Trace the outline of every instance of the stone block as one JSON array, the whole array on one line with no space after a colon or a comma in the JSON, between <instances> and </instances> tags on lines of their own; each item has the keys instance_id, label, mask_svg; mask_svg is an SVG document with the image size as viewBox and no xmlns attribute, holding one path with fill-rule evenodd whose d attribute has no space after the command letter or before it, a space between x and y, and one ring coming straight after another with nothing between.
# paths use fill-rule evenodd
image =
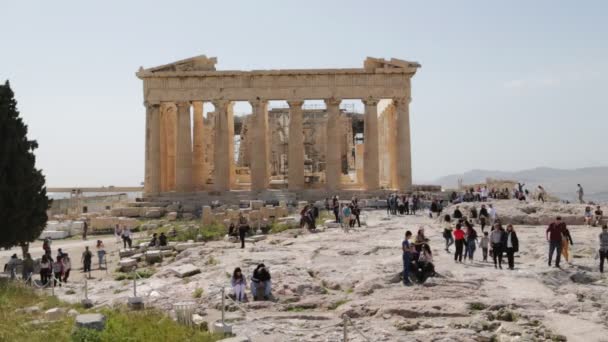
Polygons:
<instances>
[{"instance_id":1,"label":"stone block","mask_svg":"<svg viewBox=\"0 0 608 342\"><path fill-rule=\"evenodd\" d=\"M175 246L175 250L179 252L181 252L189 248L192 248L202 246L206 243L203 242L187 242L183 243L179 243L176 245Z\"/></svg>"},{"instance_id":2,"label":"stone block","mask_svg":"<svg viewBox=\"0 0 608 342\"><path fill-rule=\"evenodd\" d=\"M202 221L203 225L207 225L212 223L213 221L213 215L212 210L210 206L203 206L202 209Z\"/></svg>"},{"instance_id":3,"label":"stone block","mask_svg":"<svg viewBox=\"0 0 608 342\"><path fill-rule=\"evenodd\" d=\"M161 251L155 250L151 251L146 251L145 254L145 259L147 263L152 264L158 262L159 262L162 260L162 256Z\"/></svg>"},{"instance_id":4,"label":"stone block","mask_svg":"<svg viewBox=\"0 0 608 342\"><path fill-rule=\"evenodd\" d=\"M79 312L78 311L74 309L70 309L67 313L69 317L75 317L79 315Z\"/></svg>"},{"instance_id":5,"label":"stone block","mask_svg":"<svg viewBox=\"0 0 608 342\"><path fill-rule=\"evenodd\" d=\"M100 331L105 328L106 319L103 314L95 313L89 314L81 314L77 316L76 315L75 324L77 328L91 329Z\"/></svg>"},{"instance_id":6,"label":"stone block","mask_svg":"<svg viewBox=\"0 0 608 342\"><path fill-rule=\"evenodd\" d=\"M177 212L171 211L173 212L169 212L166 216L167 220L170 221L175 221L177 218Z\"/></svg>"},{"instance_id":7,"label":"stone block","mask_svg":"<svg viewBox=\"0 0 608 342\"><path fill-rule=\"evenodd\" d=\"M164 249L166 250L161 250L161 253L163 257L168 257L173 256L174 251L172 250L174 249Z\"/></svg>"},{"instance_id":8,"label":"stone block","mask_svg":"<svg viewBox=\"0 0 608 342\"><path fill-rule=\"evenodd\" d=\"M144 308L144 301L142 297L130 297L128 298L128 302L127 304L130 309L135 310L143 310Z\"/></svg>"},{"instance_id":9,"label":"stone block","mask_svg":"<svg viewBox=\"0 0 608 342\"><path fill-rule=\"evenodd\" d=\"M124 258L126 259L121 259L119 262L120 269L122 272L126 272L132 270L132 269L137 267L137 259L131 258Z\"/></svg>"},{"instance_id":10,"label":"stone block","mask_svg":"<svg viewBox=\"0 0 608 342\"><path fill-rule=\"evenodd\" d=\"M130 257L137 253L135 249L122 249L120 250L119 251L119 256L121 259L124 258Z\"/></svg>"},{"instance_id":11,"label":"stone block","mask_svg":"<svg viewBox=\"0 0 608 342\"><path fill-rule=\"evenodd\" d=\"M81 301L81 305L86 309L94 307L93 306L93 301L89 299L82 299Z\"/></svg>"},{"instance_id":12,"label":"stone block","mask_svg":"<svg viewBox=\"0 0 608 342\"><path fill-rule=\"evenodd\" d=\"M340 224L336 222L333 220L326 220L324 223L325 227L330 228L340 228Z\"/></svg>"},{"instance_id":13,"label":"stone block","mask_svg":"<svg viewBox=\"0 0 608 342\"><path fill-rule=\"evenodd\" d=\"M264 201L258 200L252 200L250 203L252 211L253 210L260 210L264 205Z\"/></svg>"},{"instance_id":14,"label":"stone block","mask_svg":"<svg viewBox=\"0 0 608 342\"><path fill-rule=\"evenodd\" d=\"M51 238L52 240L63 239L69 237L70 234L69 231L60 231L48 230L44 230L41 234L39 238L39 239L43 240L47 238Z\"/></svg>"},{"instance_id":15,"label":"stone block","mask_svg":"<svg viewBox=\"0 0 608 342\"><path fill-rule=\"evenodd\" d=\"M182 218L186 220L190 220L194 218L194 215L191 213L183 213L182 216Z\"/></svg>"},{"instance_id":16,"label":"stone block","mask_svg":"<svg viewBox=\"0 0 608 342\"><path fill-rule=\"evenodd\" d=\"M163 211L159 208L150 208L145 211L144 217L149 218L158 218L162 217Z\"/></svg>"},{"instance_id":17,"label":"stone block","mask_svg":"<svg viewBox=\"0 0 608 342\"><path fill-rule=\"evenodd\" d=\"M267 235L256 235L254 236L250 236L252 237L245 238L245 241L249 243L253 243L261 241L266 239L267 237Z\"/></svg>"},{"instance_id":18,"label":"stone block","mask_svg":"<svg viewBox=\"0 0 608 342\"><path fill-rule=\"evenodd\" d=\"M131 259L135 259L137 261L141 261L143 258L143 253L137 253L130 256Z\"/></svg>"},{"instance_id":19,"label":"stone block","mask_svg":"<svg viewBox=\"0 0 608 342\"><path fill-rule=\"evenodd\" d=\"M211 327L211 331L212 333L223 334L232 334L232 326L227 324L220 321L216 321Z\"/></svg>"},{"instance_id":20,"label":"stone block","mask_svg":"<svg viewBox=\"0 0 608 342\"><path fill-rule=\"evenodd\" d=\"M56 307L57 308L52 308L44 312L45 319L49 321L53 321L61 319L66 313L65 309Z\"/></svg>"},{"instance_id":21,"label":"stone block","mask_svg":"<svg viewBox=\"0 0 608 342\"><path fill-rule=\"evenodd\" d=\"M182 265L170 268L170 272L171 270L177 277L182 278L188 277L201 272L200 268L197 267L191 264L186 264Z\"/></svg>"}]
</instances>

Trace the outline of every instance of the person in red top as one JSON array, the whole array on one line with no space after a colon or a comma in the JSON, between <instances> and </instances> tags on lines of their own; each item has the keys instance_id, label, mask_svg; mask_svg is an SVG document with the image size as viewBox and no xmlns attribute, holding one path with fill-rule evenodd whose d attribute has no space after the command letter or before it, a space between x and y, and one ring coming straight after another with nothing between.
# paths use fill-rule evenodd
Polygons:
<instances>
[{"instance_id":1,"label":"person in red top","mask_svg":"<svg viewBox=\"0 0 608 342\"><path fill-rule=\"evenodd\" d=\"M557 254L555 262L555 265L558 269L560 266L561 253L562 239L562 235L565 233L566 227L565 223L562 221L560 216L558 216L555 221L550 224L546 231L546 237L549 244L548 266L551 266L553 254L556 250Z\"/></svg>"},{"instance_id":2,"label":"person in red top","mask_svg":"<svg viewBox=\"0 0 608 342\"><path fill-rule=\"evenodd\" d=\"M454 257L455 262L459 262L462 263L463 251L464 244L465 240L465 233L462 229L462 226L459 222L456 226L456 228L453 232L455 243L456 249Z\"/></svg>"}]
</instances>

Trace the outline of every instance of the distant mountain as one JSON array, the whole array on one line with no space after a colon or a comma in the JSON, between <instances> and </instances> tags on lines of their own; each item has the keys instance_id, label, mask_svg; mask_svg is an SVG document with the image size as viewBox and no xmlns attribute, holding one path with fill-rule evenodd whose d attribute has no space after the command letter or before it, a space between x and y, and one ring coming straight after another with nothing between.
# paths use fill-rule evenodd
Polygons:
<instances>
[{"instance_id":1,"label":"distant mountain","mask_svg":"<svg viewBox=\"0 0 608 342\"><path fill-rule=\"evenodd\" d=\"M447 188L456 188L458 185L458 180L462 179L464 184L482 183L488 178L511 180L526 183L526 188L533 190L537 185L541 184L549 192L563 199L574 200L576 197L577 184L580 183L583 187L587 196L592 200L597 201L608 201L608 167L593 167L569 170L543 167L513 172L486 170L473 170L460 174L449 175L438 179L435 183L439 184Z\"/></svg>"}]
</instances>

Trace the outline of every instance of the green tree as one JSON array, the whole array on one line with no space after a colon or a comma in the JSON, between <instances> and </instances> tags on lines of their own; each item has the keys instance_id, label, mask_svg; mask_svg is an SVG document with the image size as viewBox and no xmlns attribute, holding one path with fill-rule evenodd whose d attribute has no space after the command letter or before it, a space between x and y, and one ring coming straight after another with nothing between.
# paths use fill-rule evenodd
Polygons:
<instances>
[{"instance_id":1,"label":"green tree","mask_svg":"<svg viewBox=\"0 0 608 342\"><path fill-rule=\"evenodd\" d=\"M8 248L20 245L24 254L29 250L29 243L39 237L45 226L48 218L46 213L51 203L46 194L45 179L41 171L35 168L35 156L33 152L38 146L36 141L27 139L27 127L20 118L13 92L8 81L4 85L0 85L0 247Z\"/></svg>"}]
</instances>

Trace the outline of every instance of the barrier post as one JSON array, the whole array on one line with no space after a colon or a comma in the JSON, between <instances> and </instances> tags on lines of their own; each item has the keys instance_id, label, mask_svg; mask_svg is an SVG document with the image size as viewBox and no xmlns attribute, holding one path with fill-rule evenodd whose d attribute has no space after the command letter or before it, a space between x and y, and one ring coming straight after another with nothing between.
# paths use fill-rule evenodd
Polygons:
<instances>
[{"instance_id":1,"label":"barrier post","mask_svg":"<svg viewBox=\"0 0 608 342\"><path fill-rule=\"evenodd\" d=\"M348 341L348 334L347 323L348 325L347 317L345 314L343 317L343 341L346 342Z\"/></svg>"},{"instance_id":2,"label":"barrier post","mask_svg":"<svg viewBox=\"0 0 608 342\"><path fill-rule=\"evenodd\" d=\"M221 303L222 307L221 320L223 326L225 326L225 289L222 285L221 293L222 297Z\"/></svg>"},{"instance_id":3,"label":"barrier post","mask_svg":"<svg viewBox=\"0 0 608 342\"><path fill-rule=\"evenodd\" d=\"M53 270L51 270L52 277L51 282L52 280L52 296L56 295L55 294L55 276Z\"/></svg>"},{"instance_id":4,"label":"barrier post","mask_svg":"<svg viewBox=\"0 0 608 342\"><path fill-rule=\"evenodd\" d=\"M133 272L133 297L137 297L136 290L136 279L137 275L136 272Z\"/></svg>"}]
</instances>

